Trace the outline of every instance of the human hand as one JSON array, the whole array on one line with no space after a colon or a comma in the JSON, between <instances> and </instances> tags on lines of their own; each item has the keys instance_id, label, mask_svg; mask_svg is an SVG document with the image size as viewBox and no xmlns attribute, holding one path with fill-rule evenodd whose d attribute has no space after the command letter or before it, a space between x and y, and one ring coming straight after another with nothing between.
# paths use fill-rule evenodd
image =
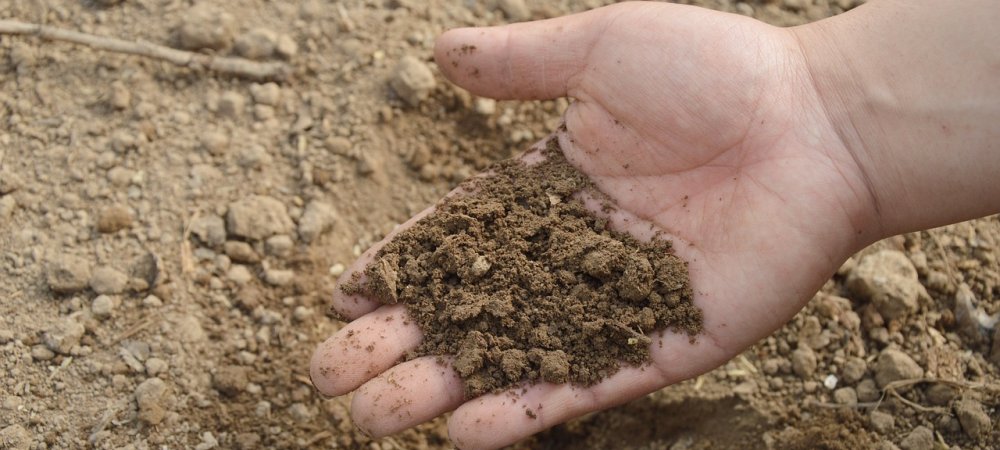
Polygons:
<instances>
[{"instance_id":1,"label":"human hand","mask_svg":"<svg viewBox=\"0 0 1000 450\"><path fill-rule=\"evenodd\" d=\"M353 321L320 346L312 359L311 376L322 394L341 395L355 390L351 411L356 424L376 437L391 434L453 410L449 423L450 436L459 448L496 448L583 414L616 405L715 368L788 321L848 256L878 234L871 212L873 199L861 170L828 118L795 34L747 18L677 4L620 4L558 19L493 28L452 30L438 40L435 57L446 76L477 95L507 99L575 98L565 115L566 129L556 135L567 158L619 204L610 217L615 227L641 237L650 235L650 223L672 240L678 256L688 261L695 304L704 311L704 332L693 345L686 336L661 331L652 334L650 367L626 368L592 387L539 383L528 388L520 403L540 406L534 419L503 395L486 395L465 402L458 374L426 357L397 364L401 356L418 345L421 335L415 324L401 326L402 305L380 306L373 300L336 293L335 309ZM362 270L379 248L376 244L344 276Z\"/></svg>"}]
</instances>

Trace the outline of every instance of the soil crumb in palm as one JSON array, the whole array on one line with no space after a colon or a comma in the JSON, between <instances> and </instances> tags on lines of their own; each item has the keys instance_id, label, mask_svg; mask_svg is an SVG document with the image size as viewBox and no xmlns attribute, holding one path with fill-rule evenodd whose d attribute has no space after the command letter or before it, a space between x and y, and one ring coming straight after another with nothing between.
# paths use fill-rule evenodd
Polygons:
<instances>
[{"instance_id":1,"label":"soil crumb in palm","mask_svg":"<svg viewBox=\"0 0 1000 450\"><path fill-rule=\"evenodd\" d=\"M492 176L471 179L462 187L469 193L444 199L434 211L385 245L363 272L341 287L345 293L367 295L385 304L403 303L424 334L423 342L409 357L429 355L453 356L453 365L464 381L466 398L503 390L525 380L591 385L617 372L622 364L641 365L649 362L651 341L645 333L664 328L694 336L702 330L702 312L693 305L686 263L673 254L670 242L659 238L646 243L609 228L607 221L592 214L575 195L583 191L604 198L592 183L567 162L555 138L542 150L544 161L530 166L519 160L506 160L491 167Z\"/></svg>"}]
</instances>

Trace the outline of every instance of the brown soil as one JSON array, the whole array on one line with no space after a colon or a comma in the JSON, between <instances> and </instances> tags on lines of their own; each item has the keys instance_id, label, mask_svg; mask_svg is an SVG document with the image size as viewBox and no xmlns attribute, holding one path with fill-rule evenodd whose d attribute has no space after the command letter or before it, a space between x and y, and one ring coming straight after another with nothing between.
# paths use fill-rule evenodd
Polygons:
<instances>
[{"instance_id":1,"label":"brown soil","mask_svg":"<svg viewBox=\"0 0 1000 450\"><path fill-rule=\"evenodd\" d=\"M598 194L594 185L566 161L555 137L541 150L543 161L529 166L518 158L495 164L487 176L474 178L460 186L466 193L448 197L432 213L398 235L378 252L376 257L355 280L342 286L345 293L369 295L385 304L404 303L425 337L411 357L430 355L453 356L455 368L464 381L467 398L506 389L523 380L591 385L615 373L621 364L641 365L649 360L647 332L667 328L694 336L701 330L701 311L690 303L692 295L685 263L672 254L670 242L658 239L646 243L606 227L606 221L593 215L575 195L584 192Z\"/></svg>"},{"instance_id":2,"label":"brown soil","mask_svg":"<svg viewBox=\"0 0 1000 450\"><path fill-rule=\"evenodd\" d=\"M510 21L498 5L521 3L535 20L606 5L608 0L558 0L546 2L430 0L166 1L140 0L0 0L0 17L170 46L207 43L206 54L266 54L267 45L249 45L277 37L285 50L264 60L286 62L295 72L286 83L271 85L189 70L154 61L26 37L0 37L0 449L272 448L277 449L450 449L444 418L378 441L355 429L348 414L351 398L322 399L309 384L307 364L315 346L344 325L324 314L339 271L397 225L442 197L464 179L554 130L568 101L490 102L448 84L431 61L434 37L449 27L497 25ZM618 408L581 418L517 444L520 449L695 449L789 448L809 441L809 430L821 425L827 437L856 433L860 423L877 448L891 449L930 431L951 448L990 449L1000 440L1000 340L997 333L968 319L1000 313L1000 219L992 217L889 239L860 253L823 287L823 291L786 326L720 368ZM905 316L889 319L879 313L875 302L848 289L848 278L867 255L889 249L913 264L910 288L926 289ZM796 25L836 14L859 4L860 0L683 0L688 3L755 17L776 25ZM904 352L926 377L959 384L922 383L879 402L879 356L886 348ZM415 107L398 96L390 83L397 63L408 56L425 63L437 83ZM845 424L829 409L857 410L859 419ZM267 237L245 232L247 227L279 233ZM232 209L235 213L232 231L225 224ZM834 390L822 383L836 376Z\"/></svg>"}]
</instances>

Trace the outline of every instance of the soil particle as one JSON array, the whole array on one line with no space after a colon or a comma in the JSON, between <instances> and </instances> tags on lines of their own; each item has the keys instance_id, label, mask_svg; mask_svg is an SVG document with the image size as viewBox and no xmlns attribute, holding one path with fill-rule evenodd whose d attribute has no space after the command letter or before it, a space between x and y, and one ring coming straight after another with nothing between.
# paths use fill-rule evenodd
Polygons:
<instances>
[{"instance_id":1,"label":"soil particle","mask_svg":"<svg viewBox=\"0 0 1000 450\"><path fill-rule=\"evenodd\" d=\"M145 423L152 425L156 425L162 422L171 406L172 400L169 388L165 382L158 378L149 378L137 386L134 393L138 408L138 418Z\"/></svg>"},{"instance_id":2,"label":"soil particle","mask_svg":"<svg viewBox=\"0 0 1000 450\"><path fill-rule=\"evenodd\" d=\"M851 292L864 300L870 300L886 319L902 318L917 311L920 299L930 299L925 289L920 283L917 271L910 260L904 253L894 250L883 250L863 257L847 278L847 285Z\"/></svg>"},{"instance_id":3,"label":"soil particle","mask_svg":"<svg viewBox=\"0 0 1000 450\"><path fill-rule=\"evenodd\" d=\"M525 0L499 0L497 4L507 18L513 22L518 22L527 20L531 18L531 12L524 1Z\"/></svg>"},{"instance_id":4,"label":"soil particle","mask_svg":"<svg viewBox=\"0 0 1000 450\"><path fill-rule=\"evenodd\" d=\"M86 288L88 285L91 275L90 263L82 258L66 255L62 255L50 262L46 278L49 286L52 291L60 294L68 294L78 292Z\"/></svg>"},{"instance_id":5,"label":"soil particle","mask_svg":"<svg viewBox=\"0 0 1000 450\"><path fill-rule=\"evenodd\" d=\"M248 370L246 367L238 366L226 366L218 369L212 377L212 385L215 390L226 396L233 397L243 392L249 383Z\"/></svg>"},{"instance_id":6,"label":"soil particle","mask_svg":"<svg viewBox=\"0 0 1000 450\"><path fill-rule=\"evenodd\" d=\"M420 102L428 98L431 92L436 86L434 75L427 64L412 56L404 56L397 65L389 83L398 96L411 106L418 106Z\"/></svg>"},{"instance_id":7,"label":"soil particle","mask_svg":"<svg viewBox=\"0 0 1000 450\"><path fill-rule=\"evenodd\" d=\"M936 406L945 406L951 403L957 393L955 388L947 384L937 383L926 388L925 392L925 396L929 404Z\"/></svg>"},{"instance_id":8,"label":"soil particle","mask_svg":"<svg viewBox=\"0 0 1000 450\"><path fill-rule=\"evenodd\" d=\"M224 245L224 253L231 258L233 262L253 264L260 261L260 257L254 249L248 243L241 241L227 241Z\"/></svg>"},{"instance_id":9,"label":"soil particle","mask_svg":"<svg viewBox=\"0 0 1000 450\"><path fill-rule=\"evenodd\" d=\"M266 196L253 195L236 202L230 204L226 219L227 229L230 235L244 239L259 240L278 234L288 234L293 231L294 225L284 204L274 198Z\"/></svg>"},{"instance_id":10,"label":"soil particle","mask_svg":"<svg viewBox=\"0 0 1000 450\"><path fill-rule=\"evenodd\" d=\"M198 318L192 315L185 315L175 320L174 324L170 327L171 333L174 337L181 342L188 343L193 343L205 340L206 334Z\"/></svg>"},{"instance_id":11,"label":"soil particle","mask_svg":"<svg viewBox=\"0 0 1000 450\"><path fill-rule=\"evenodd\" d=\"M12 216L18 205L15 198L11 194L6 196L0 197L0 224L4 223L8 219Z\"/></svg>"},{"instance_id":12,"label":"soil particle","mask_svg":"<svg viewBox=\"0 0 1000 450\"><path fill-rule=\"evenodd\" d=\"M935 443L933 432L932 430L924 426L916 426L900 443L900 448L903 450L934 450L934 441Z\"/></svg>"},{"instance_id":13,"label":"soil particle","mask_svg":"<svg viewBox=\"0 0 1000 450\"><path fill-rule=\"evenodd\" d=\"M235 118L243 114L246 102L245 97L239 93L234 91L226 91L218 99L216 105L216 113L222 117L229 118Z\"/></svg>"},{"instance_id":14,"label":"soil particle","mask_svg":"<svg viewBox=\"0 0 1000 450\"><path fill-rule=\"evenodd\" d=\"M129 277L125 274L109 266L100 266L94 270L89 282L91 289L98 294L119 294L125 291L128 285Z\"/></svg>"},{"instance_id":15,"label":"soil particle","mask_svg":"<svg viewBox=\"0 0 1000 450\"><path fill-rule=\"evenodd\" d=\"M131 211L127 208L121 205L113 205L103 209L99 214L97 219L96 226L97 231L104 233L113 233L131 227L133 220Z\"/></svg>"},{"instance_id":16,"label":"soil particle","mask_svg":"<svg viewBox=\"0 0 1000 450\"><path fill-rule=\"evenodd\" d=\"M259 60L269 58L275 54L279 36L274 31L264 28L256 28L238 36L235 42L234 49L237 54L246 58Z\"/></svg>"},{"instance_id":17,"label":"soil particle","mask_svg":"<svg viewBox=\"0 0 1000 450\"><path fill-rule=\"evenodd\" d=\"M590 385L618 371L620 364L639 365L648 362L650 339L643 333L665 328L695 336L701 329L701 311L692 305L685 263L673 255L670 243L658 238L646 243L607 228L606 222L590 213L573 195L584 190L600 194L586 178L567 163L554 139L543 151L546 161L530 166L516 159L495 165L489 177L473 179L464 186L465 195L447 198L432 213L385 245L363 272L368 279L362 285L357 277L342 286L346 293L367 295L387 304L402 302L423 332L425 340L413 355L455 355L454 367L465 381L466 397L501 391L523 380Z\"/></svg>"},{"instance_id":18,"label":"soil particle","mask_svg":"<svg viewBox=\"0 0 1000 450\"><path fill-rule=\"evenodd\" d=\"M294 247L294 243L290 236L284 234L280 234L267 238L264 246L266 254L281 258L288 256L292 251Z\"/></svg>"},{"instance_id":19,"label":"soil particle","mask_svg":"<svg viewBox=\"0 0 1000 450\"><path fill-rule=\"evenodd\" d=\"M200 141L201 145L209 154L218 156L224 154L228 151L230 144L230 138L226 133L216 130L210 130L202 134Z\"/></svg>"},{"instance_id":20,"label":"soil particle","mask_svg":"<svg viewBox=\"0 0 1000 450\"><path fill-rule=\"evenodd\" d=\"M250 87L250 93L255 103L271 106L277 106L280 100L281 92L280 88L276 83L270 82L271 83L257 84L252 84Z\"/></svg>"},{"instance_id":21,"label":"soil particle","mask_svg":"<svg viewBox=\"0 0 1000 450\"><path fill-rule=\"evenodd\" d=\"M0 430L0 449L7 450L29 450L32 445L32 441L30 433L21 425L15 424L6 427Z\"/></svg>"},{"instance_id":22,"label":"soil particle","mask_svg":"<svg viewBox=\"0 0 1000 450\"><path fill-rule=\"evenodd\" d=\"M833 394L834 401L839 404L846 405L853 405L858 402L858 398L857 393L855 389L851 387L842 387L844 388L839 388L834 391Z\"/></svg>"},{"instance_id":23,"label":"soil particle","mask_svg":"<svg viewBox=\"0 0 1000 450\"><path fill-rule=\"evenodd\" d=\"M891 414L880 411L872 411L869 415L869 422L873 430L883 435L888 435L892 430L895 425L895 419Z\"/></svg>"},{"instance_id":24,"label":"soil particle","mask_svg":"<svg viewBox=\"0 0 1000 450\"><path fill-rule=\"evenodd\" d=\"M298 230L300 239L307 244L313 241L332 227L336 217L333 207L326 203L318 201L313 201L307 204L301 218L299 219Z\"/></svg>"},{"instance_id":25,"label":"soil particle","mask_svg":"<svg viewBox=\"0 0 1000 450\"><path fill-rule=\"evenodd\" d=\"M867 378L858 383L856 389L859 401L862 402L872 402L877 401L880 397L880 391L874 380L870 378Z\"/></svg>"},{"instance_id":26,"label":"soil particle","mask_svg":"<svg viewBox=\"0 0 1000 450\"><path fill-rule=\"evenodd\" d=\"M956 402L954 407L955 413L960 423L962 428L969 437L975 439L981 439L987 436L990 432L992 428L992 421L985 411L982 404L975 400L970 398L965 398Z\"/></svg>"},{"instance_id":27,"label":"soil particle","mask_svg":"<svg viewBox=\"0 0 1000 450\"><path fill-rule=\"evenodd\" d=\"M112 315L114 308L114 300L110 297L106 295L98 295L92 302L91 307L91 311L96 318L103 319L107 318Z\"/></svg>"},{"instance_id":28,"label":"soil particle","mask_svg":"<svg viewBox=\"0 0 1000 450\"><path fill-rule=\"evenodd\" d=\"M883 351L879 356L876 365L874 369L875 379L879 386L883 388L890 383L899 380L914 379L921 378L925 371L907 354L895 349L890 348ZM900 391L905 390L901 386Z\"/></svg>"},{"instance_id":29,"label":"soil particle","mask_svg":"<svg viewBox=\"0 0 1000 450\"><path fill-rule=\"evenodd\" d=\"M863 358L856 357L850 357L843 365L840 378L844 383L852 385L861 380L864 376L867 370L867 365Z\"/></svg>"},{"instance_id":30,"label":"soil particle","mask_svg":"<svg viewBox=\"0 0 1000 450\"><path fill-rule=\"evenodd\" d=\"M70 318L64 318L59 320L46 330L44 334L44 342L46 347L54 352L62 354L69 354L71 350L79 344L81 339L85 332L85 327L74 319Z\"/></svg>"},{"instance_id":31,"label":"soil particle","mask_svg":"<svg viewBox=\"0 0 1000 450\"><path fill-rule=\"evenodd\" d=\"M181 23L176 30L177 41L180 48L191 50L211 49L220 50L228 47L232 44L235 30L235 20L233 16L226 12L219 11L204 4L198 4L187 11L181 19Z\"/></svg>"},{"instance_id":32,"label":"soil particle","mask_svg":"<svg viewBox=\"0 0 1000 450\"><path fill-rule=\"evenodd\" d=\"M810 378L815 372L818 364L816 355L812 349L806 346L801 346L792 353L791 358L792 368L794 373L801 378L806 379Z\"/></svg>"},{"instance_id":33,"label":"soil particle","mask_svg":"<svg viewBox=\"0 0 1000 450\"><path fill-rule=\"evenodd\" d=\"M21 188L24 184L23 179L16 173L6 170L0 170L0 195L7 195Z\"/></svg>"}]
</instances>

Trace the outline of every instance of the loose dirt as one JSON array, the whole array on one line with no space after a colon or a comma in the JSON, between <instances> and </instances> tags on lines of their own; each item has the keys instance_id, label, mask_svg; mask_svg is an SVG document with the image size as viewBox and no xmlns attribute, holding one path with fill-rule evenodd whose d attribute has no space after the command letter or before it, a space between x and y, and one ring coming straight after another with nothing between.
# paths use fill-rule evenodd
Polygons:
<instances>
[{"instance_id":1,"label":"loose dirt","mask_svg":"<svg viewBox=\"0 0 1000 450\"><path fill-rule=\"evenodd\" d=\"M365 294L387 304L403 303L424 334L423 342L411 356L454 355L454 366L464 381L467 398L505 389L523 380L591 385L615 373L621 364L641 365L649 360L647 332L667 328L694 336L701 330L701 311L691 304L692 293L685 263L672 254L668 240L641 242L628 235L608 229L606 221L587 210L577 193L599 194L593 184L566 161L555 137L540 151L544 161L530 165L517 158L493 165L485 177L476 177L460 186L466 193L448 197L431 213L384 246L364 271L365 281L359 275L341 288L348 294Z\"/></svg>"}]
</instances>

